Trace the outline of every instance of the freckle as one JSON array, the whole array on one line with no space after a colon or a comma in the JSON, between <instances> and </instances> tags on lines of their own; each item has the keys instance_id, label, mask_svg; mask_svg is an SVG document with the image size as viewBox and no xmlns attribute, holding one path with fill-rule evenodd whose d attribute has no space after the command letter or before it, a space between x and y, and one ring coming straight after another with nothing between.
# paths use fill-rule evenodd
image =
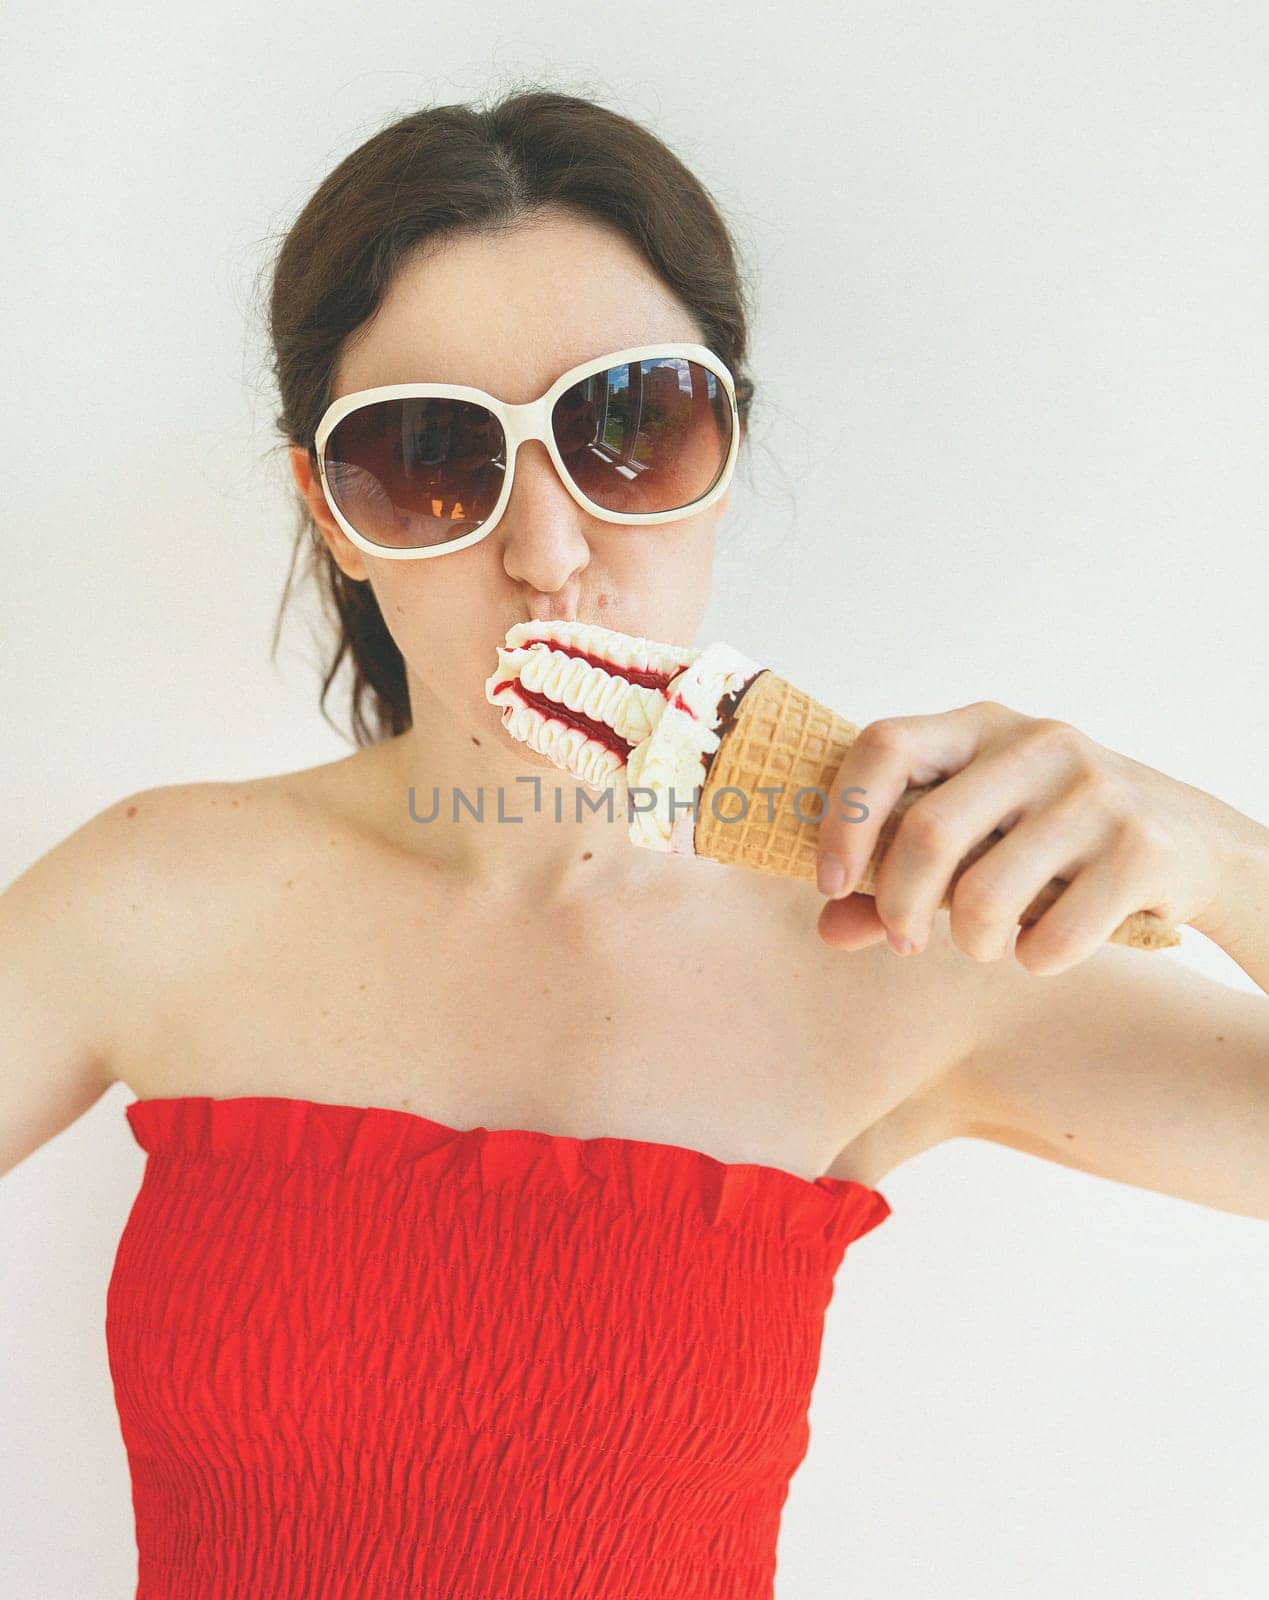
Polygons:
<instances>
[{"instance_id":1,"label":"freckle","mask_svg":"<svg viewBox=\"0 0 1269 1600\"><path fill-rule=\"evenodd\" d=\"M585 861L592 859L592 852L588 851L583 854L582 860Z\"/></svg>"},{"instance_id":2,"label":"freckle","mask_svg":"<svg viewBox=\"0 0 1269 1600\"><path fill-rule=\"evenodd\" d=\"M611 1015L606 1014L604 1020L611 1023L612 1019Z\"/></svg>"},{"instance_id":3,"label":"freckle","mask_svg":"<svg viewBox=\"0 0 1269 1600\"><path fill-rule=\"evenodd\" d=\"M232 800L231 804L236 808L239 804L239 800L236 798Z\"/></svg>"},{"instance_id":4,"label":"freckle","mask_svg":"<svg viewBox=\"0 0 1269 1600\"><path fill-rule=\"evenodd\" d=\"M480 741L478 737L472 734L472 741L478 748L480 745Z\"/></svg>"},{"instance_id":5,"label":"freckle","mask_svg":"<svg viewBox=\"0 0 1269 1600\"><path fill-rule=\"evenodd\" d=\"M1224 1036L1222 1035L1217 1035L1217 1042L1224 1042Z\"/></svg>"},{"instance_id":6,"label":"freckle","mask_svg":"<svg viewBox=\"0 0 1269 1600\"><path fill-rule=\"evenodd\" d=\"M367 986L364 982L359 985L359 991L364 991Z\"/></svg>"},{"instance_id":7,"label":"freckle","mask_svg":"<svg viewBox=\"0 0 1269 1600\"><path fill-rule=\"evenodd\" d=\"M598 597L597 604L597 609L604 609L609 603L607 595L602 594Z\"/></svg>"},{"instance_id":8,"label":"freckle","mask_svg":"<svg viewBox=\"0 0 1269 1600\"><path fill-rule=\"evenodd\" d=\"M129 819L135 816L137 812L137 807L133 805L128 807L126 814Z\"/></svg>"},{"instance_id":9,"label":"freckle","mask_svg":"<svg viewBox=\"0 0 1269 1600\"><path fill-rule=\"evenodd\" d=\"M1064 1133L1064 1137L1070 1139L1074 1138L1074 1134L1070 1132Z\"/></svg>"},{"instance_id":10,"label":"freckle","mask_svg":"<svg viewBox=\"0 0 1269 1600\"><path fill-rule=\"evenodd\" d=\"M293 880L288 879L286 882L286 887L289 888L293 886Z\"/></svg>"},{"instance_id":11,"label":"freckle","mask_svg":"<svg viewBox=\"0 0 1269 1600\"><path fill-rule=\"evenodd\" d=\"M136 911L137 907L136 907L135 903L130 903L130 911Z\"/></svg>"}]
</instances>

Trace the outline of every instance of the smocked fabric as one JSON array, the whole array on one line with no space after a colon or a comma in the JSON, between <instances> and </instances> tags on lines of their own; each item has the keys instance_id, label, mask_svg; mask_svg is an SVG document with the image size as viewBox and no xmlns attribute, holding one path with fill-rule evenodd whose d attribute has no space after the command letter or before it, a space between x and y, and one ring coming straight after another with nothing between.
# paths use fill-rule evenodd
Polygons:
<instances>
[{"instance_id":1,"label":"smocked fabric","mask_svg":"<svg viewBox=\"0 0 1269 1600\"><path fill-rule=\"evenodd\" d=\"M138 1099L125 1112L147 1166L117 1248L105 1304L109 1364L132 1481L140 1600L771 1600L781 1508L809 1442L808 1410L835 1272L847 1248L890 1214L882 1193L851 1180L804 1178L764 1164L729 1164L687 1147L626 1138L577 1138L524 1130L450 1127L411 1112L277 1097Z\"/></svg>"}]
</instances>

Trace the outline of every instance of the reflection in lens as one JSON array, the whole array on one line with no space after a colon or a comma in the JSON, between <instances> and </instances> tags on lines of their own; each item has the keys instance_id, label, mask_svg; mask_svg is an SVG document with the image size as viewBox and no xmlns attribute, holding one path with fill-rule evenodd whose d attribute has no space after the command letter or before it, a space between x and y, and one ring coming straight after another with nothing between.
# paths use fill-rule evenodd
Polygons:
<instances>
[{"instance_id":1,"label":"reflection in lens","mask_svg":"<svg viewBox=\"0 0 1269 1600\"><path fill-rule=\"evenodd\" d=\"M351 412L337 423L326 443L325 468L331 494L342 515L365 539L388 548L418 548L440 545L474 531L489 516L500 495L505 469L505 439L498 419L477 403L434 396L375 401Z\"/></svg>"},{"instance_id":2,"label":"reflection in lens","mask_svg":"<svg viewBox=\"0 0 1269 1600\"><path fill-rule=\"evenodd\" d=\"M584 495L607 510L636 514L681 509L704 497L719 479L731 447L732 407L720 378L708 368L681 357L660 357L617 366L579 381L562 395L552 411L553 433L566 467Z\"/></svg>"}]
</instances>

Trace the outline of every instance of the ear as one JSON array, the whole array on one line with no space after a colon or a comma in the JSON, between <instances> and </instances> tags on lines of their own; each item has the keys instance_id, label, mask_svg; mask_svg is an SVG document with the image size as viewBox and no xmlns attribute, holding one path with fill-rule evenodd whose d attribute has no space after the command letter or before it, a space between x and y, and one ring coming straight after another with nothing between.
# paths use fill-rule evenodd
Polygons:
<instances>
[{"instance_id":1,"label":"ear","mask_svg":"<svg viewBox=\"0 0 1269 1600\"><path fill-rule=\"evenodd\" d=\"M307 502L312 516L336 563L348 578L354 581L368 581L368 572L363 552L350 541L332 514L312 455L302 446L292 444L287 448L292 474L298 489Z\"/></svg>"}]
</instances>

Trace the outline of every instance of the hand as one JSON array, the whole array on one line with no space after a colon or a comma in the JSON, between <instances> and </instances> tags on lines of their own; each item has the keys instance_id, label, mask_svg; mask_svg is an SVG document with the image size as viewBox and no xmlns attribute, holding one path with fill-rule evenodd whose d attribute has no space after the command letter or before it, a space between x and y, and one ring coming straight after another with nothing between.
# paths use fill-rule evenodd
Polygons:
<instances>
[{"instance_id":1,"label":"hand","mask_svg":"<svg viewBox=\"0 0 1269 1600\"><path fill-rule=\"evenodd\" d=\"M887 937L900 954L905 939L916 953L925 948L936 912L961 861L995 829L1004 834L959 877L950 900L951 937L958 948L978 961L996 960L1010 951L1033 974L1057 974L1093 954L1130 913L1150 910L1176 926L1204 918L1216 900L1228 865L1231 816L1247 821L1217 798L1106 748L1060 719L1027 716L995 702L982 701L940 714L886 718L864 727L840 764L819 829L819 859L834 855L846 865L846 881L820 912L819 936L832 947L858 949ZM905 789L946 779L909 807L875 873L875 895L854 894L887 817ZM1071 885L1036 923L1018 932L1019 919L1036 895L1054 878ZM868 817L852 820L863 802Z\"/></svg>"}]
</instances>

